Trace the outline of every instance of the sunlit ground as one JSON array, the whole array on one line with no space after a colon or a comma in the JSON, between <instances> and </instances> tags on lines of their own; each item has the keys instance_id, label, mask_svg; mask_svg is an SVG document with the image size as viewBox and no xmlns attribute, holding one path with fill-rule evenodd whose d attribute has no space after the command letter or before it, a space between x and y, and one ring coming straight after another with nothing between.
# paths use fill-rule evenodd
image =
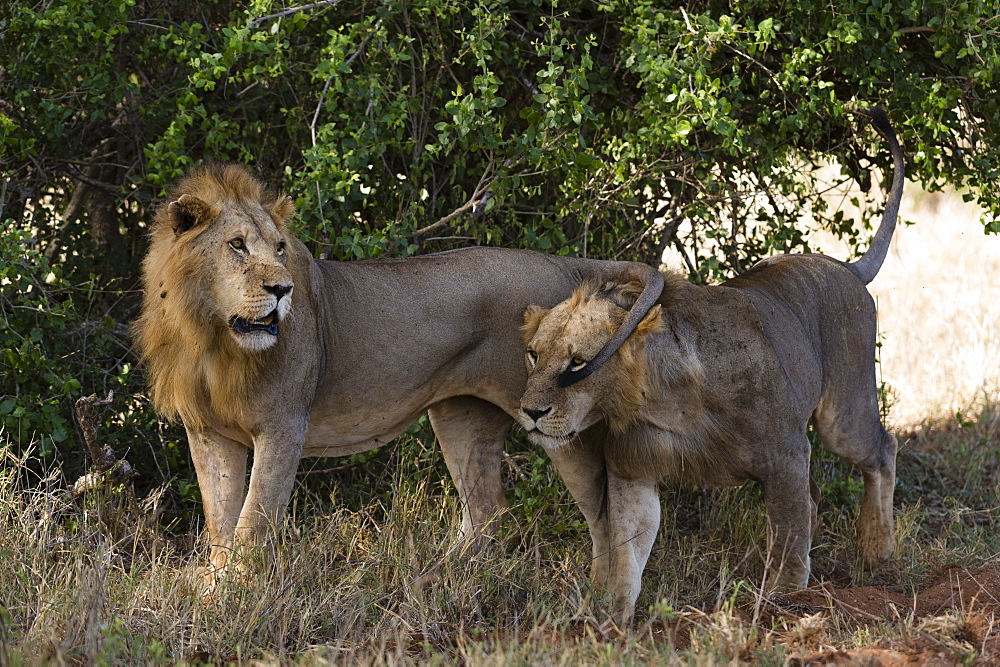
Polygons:
<instances>
[{"instance_id":1,"label":"sunlit ground","mask_svg":"<svg viewBox=\"0 0 1000 667\"><path fill-rule=\"evenodd\" d=\"M882 343L878 373L894 394L888 420L891 425L901 427L950 414L976 403L985 396L996 397L1000 379L1000 236L984 234L979 209L953 193L923 193L908 182L909 191L904 198L900 218L916 224L897 227L890 252L878 276L869 287L877 302ZM840 258L844 257L831 244L822 243L823 251Z\"/></svg>"}]
</instances>

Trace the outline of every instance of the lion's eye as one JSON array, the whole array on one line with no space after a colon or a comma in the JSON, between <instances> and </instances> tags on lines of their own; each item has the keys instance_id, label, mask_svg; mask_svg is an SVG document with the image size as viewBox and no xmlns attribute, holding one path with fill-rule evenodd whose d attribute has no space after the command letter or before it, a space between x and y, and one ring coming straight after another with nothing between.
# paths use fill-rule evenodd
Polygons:
<instances>
[{"instance_id":1,"label":"lion's eye","mask_svg":"<svg viewBox=\"0 0 1000 667\"><path fill-rule=\"evenodd\" d=\"M530 350L526 352L526 357L529 367L534 368L537 362L538 358L537 354L533 351Z\"/></svg>"},{"instance_id":2,"label":"lion's eye","mask_svg":"<svg viewBox=\"0 0 1000 667\"><path fill-rule=\"evenodd\" d=\"M246 249L246 245L243 238L237 237L229 242L230 247L238 251L242 251Z\"/></svg>"},{"instance_id":3,"label":"lion's eye","mask_svg":"<svg viewBox=\"0 0 1000 667\"><path fill-rule=\"evenodd\" d=\"M570 365L570 370L575 371L580 370L586 366L588 362L582 358L576 357L572 357Z\"/></svg>"},{"instance_id":4,"label":"lion's eye","mask_svg":"<svg viewBox=\"0 0 1000 667\"><path fill-rule=\"evenodd\" d=\"M286 244L284 241L280 241L277 245L277 253L280 255L284 254L286 246Z\"/></svg>"}]
</instances>

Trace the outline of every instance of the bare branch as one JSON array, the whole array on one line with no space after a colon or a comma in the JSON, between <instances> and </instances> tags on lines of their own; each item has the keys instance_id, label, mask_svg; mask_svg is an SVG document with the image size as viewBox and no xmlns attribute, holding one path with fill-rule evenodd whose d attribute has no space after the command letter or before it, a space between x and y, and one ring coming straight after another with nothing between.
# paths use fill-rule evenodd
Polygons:
<instances>
[{"instance_id":1,"label":"bare branch","mask_svg":"<svg viewBox=\"0 0 1000 667\"><path fill-rule=\"evenodd\" d=\"M335 6L342 0L321 0L321 1L298 7L293 7L277 13L259 17L250 22L248 27L252 28L261 23L268 20L280 18L300 12L325 6Z\"/></svg>"},{"instance_id":2,"label":"bare branch","mask_svg":"<svg viewBox=\"0 0 1000 667\"><path fill-rule=\"evenodd\" d=\"M109 392L107 398L99 400L95 394L78 399L76 403L76 415L81 427L95 470L80 477L67 492L71 500L102 485L110 479L127 480L135 476L135 471L127 461L117 459L110 446L99 447L97 440L96 408L111 404L114 392Z\"/></svg>"},{"instance_id":3,"label":"bare branch","mask_svg":"<svg viewBox=\"0 0 1000 667\"><path fill-rule=\"evenodd\" d=\"M114 394L110 391L106 399L100 399L94 394L78 399L75 405L76 415L81 427L92 461L101 473L107 470L116 462L115 457L108 451L100 449L97 443L97 434L95 412L95 408L111 404Z\"/></svg>"},{"instance_id":4,"label":"bare branch","mask_svg":"<svg viewBox=\"0 0 1000 667\"><path fill-rule=\"evenodd\" d=\"M479 203L484 203L488 199L489 191L495 179L489 176L491 169L487 168L484 172L471 197L467 202L447 215L432 224L413 232L411 236L415 237L422 236L441 228L459 216L474 208Z\"/></svg>"}]
</instances>

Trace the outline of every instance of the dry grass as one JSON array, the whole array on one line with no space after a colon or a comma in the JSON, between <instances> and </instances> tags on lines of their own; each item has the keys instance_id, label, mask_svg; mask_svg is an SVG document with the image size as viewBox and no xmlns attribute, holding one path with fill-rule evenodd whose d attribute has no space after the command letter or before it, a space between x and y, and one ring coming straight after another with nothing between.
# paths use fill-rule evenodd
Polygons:
<instances>
[{"instance_id":1,"label":"dry grass","mask_svg":"<svg viewBox=\"0 0 1000 667\"><path fill-rule=\"evenodd\" d=\"M880 327L885 333L881 355L882 378L896 391L897 399L890 416L896 424L912 424L936 415L954 413L980 400L984 393L994 397L1000 385L1000 236L983 234L979 209L953 193L920 193L904 202L903 217L917 224L899 228L884 269L872 284L880 315Z\"/></svg>"},{"instance_id":2,"label":"dry grass","mask_svg":"<svg viewBox=\"0 0 1000 667\"><path fill-rule=\"evenodd\" d=\"M863 624L832 611L759 598L754 586L763 567L763 509L755 487L717 490L680 486L664 489L664 526L647 569L636 628L625 636L606 628L601 595L588 586L586 571L589 542L584 531L571 526L575 511L562 491L547 496L549 505L531 522L519 506L510 511L501 534L478 556L451 541L460 513L450 488L437 482L438 470L399 465L392 476L369 489L339 487L334 491L357 508L327 507L316 493L298 493L296 513L273 554L275 564L228 583L208 602L196 593L196 569L205 553L186 550L190 535L164 536L157 522L156 496L139 502L124 490L99 492L72 503L65 499L60 478L27 479L24 466L8 463L0 481L0 542L7 567L0 569L0 664L67 660L89 663L128 662L263 662L395 664L469 661L475 664L725 663L745 659L776 664L802 652L887 645L927 637L954 654L966 636L954 628L961 618L943 613L937 621L913 617ZM966 566L995 565L1000 543L995 526L1000 487L994 452L1000 414L989 407L976 422L914 432L900 458L898 560L874 573L856 565L851 526L859 497L849 469L826 455L818 455L815 470L825 498L813 556L816 578L843 587L876 583L905 596L917 589L929 571L951 561ZM535 470L533 483L558 489L558 481ZM516 465L530 466L529 455L514 455Z\"/></svg>"}]
</instances>

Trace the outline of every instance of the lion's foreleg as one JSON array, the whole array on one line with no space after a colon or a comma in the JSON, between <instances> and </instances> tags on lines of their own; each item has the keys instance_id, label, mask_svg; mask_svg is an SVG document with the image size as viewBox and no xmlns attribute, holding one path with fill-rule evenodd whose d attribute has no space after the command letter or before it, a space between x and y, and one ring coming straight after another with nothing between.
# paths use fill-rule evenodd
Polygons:
<instances>
[{"instance_id":1,"label":"lion's foreleg","mask_svg":"<svg viewBox=\"0 0 1000 667\"><path fill-rule=\"evenodd\" d=\"M584 516L592 539L593 555L591 566L591 581L596 589L607 588L610 570L608 530L608 515L606 510L607 482L606 466L603 451L604 429L599 425L590 428L582 434L578 442L546 451Z\"/></svg>"},{"instance_id":2,"label":"lion's foreleg","mask_svg":"<svg viewBox=\"0 0 1000 667\"><path fill-rule=\"evenodd\" d=\"M473 397L458 397L439 402L429 409L429 417L463 506L462 534L465 538L476 540L484 533L491 533L498 512L507 506L500 477L505 440L513 419L502 410L488 402Z\"/></svg>"},{"instance_id":3,"label":"lion's foreleg","mask_svg":"<svg viewBox=\"0 0 1000 667\"><path fill-rule=\"evenodd\" d=\"M219 570L227 564L234 545L235 530L243 504L246 484L246 470L248 451L243 445L215 433L187 429L190 452L195 466L203 502L209 542L211 546L210 563L213 570Z\"/></svg>"},{"instance_id":4,"label":"lion's foreleg","mask_svg":"<svg viewBox=\"0 0 1000 667\"><path fill-rule=\"evenodd\" d=\"M269 541L282 522L294 484L296 471L301 457L305 428L304 422L301 428L270 434L255 438L254 458L247 495L236 528L235 547L260 545Z\"/></svg>"},{"instance_id":5,"label":"lion's foreleg","mask_svg":"<svg viewBox=\"0 0 1000 667\"><path fill-rule=\"evenodd\" d=\"M660 506L657 481L652 479L627 480L608 473L608 513L609 517L610 569L608 586L614 597L612 612L614 620L624 627L630 623L634 613L635 603L641 588L641 577L658 532L660 520Z\"/></svg>"}]
</instances>

